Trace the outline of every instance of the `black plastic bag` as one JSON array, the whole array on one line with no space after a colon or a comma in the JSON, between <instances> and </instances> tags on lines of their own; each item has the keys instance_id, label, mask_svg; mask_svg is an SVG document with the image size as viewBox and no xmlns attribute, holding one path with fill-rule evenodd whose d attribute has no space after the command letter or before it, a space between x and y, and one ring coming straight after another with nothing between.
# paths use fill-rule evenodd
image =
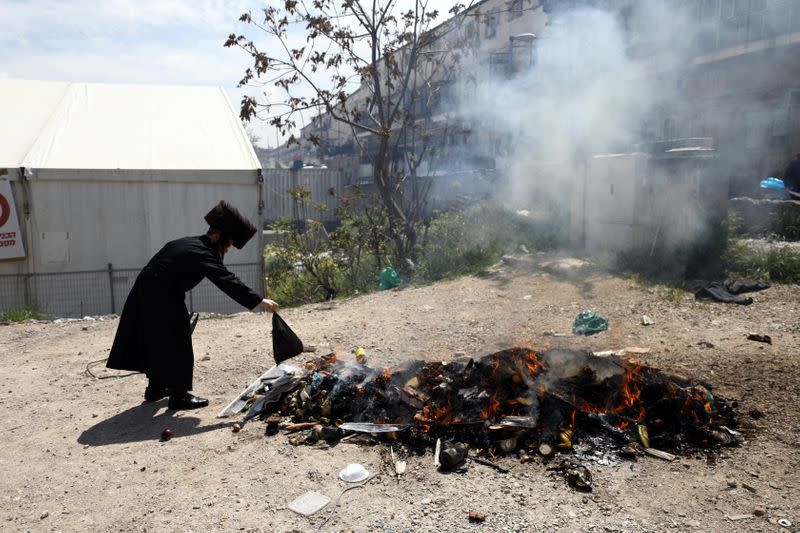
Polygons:
<instances>
[{"instance_id":1,"label":"black plastic bag","mask_svg":"<svg viewBox=\"0 0 800 533\"><path fill-rule=\"evenodd\" d=\"M273 313L272 320L272 331L273 353L276 364L280 363L303 352L303 344L297 336L286 323L277 313Z\"/></svg>"}]
</instances>

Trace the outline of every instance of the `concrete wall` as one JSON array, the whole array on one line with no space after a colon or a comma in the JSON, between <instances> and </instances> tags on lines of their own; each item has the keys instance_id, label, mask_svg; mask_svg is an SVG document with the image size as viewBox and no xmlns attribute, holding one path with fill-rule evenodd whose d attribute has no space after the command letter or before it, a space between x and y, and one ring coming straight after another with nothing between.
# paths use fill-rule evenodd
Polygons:
<instances>
[{"instance_id":1,"label":"concrete wall","mask_svg":"<svg viewBox=\"0 0 800 533\"><path fill-rule=\"evenodd\" d=\"M727 181L720 175L716 154L712 151L681 155L667 153L657 156L646 154L626 154L595 156L589 160L585 176L578 176L572 196L570 235L573 246L584 246L591 252L657 251L685 251L698 242L709 237L715 223L723 219L727 212Z\"/></svg>"}]
</instances>

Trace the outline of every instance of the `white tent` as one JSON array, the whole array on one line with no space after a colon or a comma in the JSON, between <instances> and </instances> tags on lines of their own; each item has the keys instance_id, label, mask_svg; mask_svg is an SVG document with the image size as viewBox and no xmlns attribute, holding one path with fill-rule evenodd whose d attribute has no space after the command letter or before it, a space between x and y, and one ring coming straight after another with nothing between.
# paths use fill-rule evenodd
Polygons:
<instances>
[{"instance_id":1,"label":"white tent","mask_svg":"<svg viewBox=\"0 0 800 533\"><path fill-rule=\"evenodd\" d=\"M206 231L203 215L222 198L230 202L258 226L261 218L261 173L259 160L223 88L211 87L91 84L0 79L0 180L9 180L25 249L25 258L0 260L0 274L37 275L38 289L29 282L22 288L15 276L15 301L24 290L25 304L42 306L42 280L59 279L53 274L114 269L139 269L168 240ZM254 238L245 248L225 258L228 263L260 263L260 242ZM109 298L116 312L132 281L128 275L116 290L112 273ZM7 289L0 278L0 300L8 300ZM260 270L253 279L245 280L259 287ZM9 286L11 276L1 276ZM94 307L81 305L82 312Z\"/></svg>"}]
</instances>

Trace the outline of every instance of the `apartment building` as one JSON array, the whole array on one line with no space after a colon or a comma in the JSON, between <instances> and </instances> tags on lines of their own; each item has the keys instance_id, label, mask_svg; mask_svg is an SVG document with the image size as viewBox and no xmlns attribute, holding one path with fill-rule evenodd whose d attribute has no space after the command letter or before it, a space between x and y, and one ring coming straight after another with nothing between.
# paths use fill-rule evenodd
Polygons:
<instances>
[{"instance_id":1,"label":"apartment building","mask_svg":"<svg viewBox=\"0 0 800 533\"><path fill-rule=\"evenodd\" d=\"M412 137L401 140L397 146L397 157L402 157L402 151L421 149L422 139L433 140L443 148L437 161L427 161L419 169L424 173L434 172L433 167L455 169L494 167L492 151L478 153L472 148L480 125L465 122L458 109L471 97L470 91L476 83L465 83L466 79L477 80L486 75L509 77L533 64L536 32L543 28L546 20L541 1L536 0L482 0L461 16L449 19L433 30L436 35L420 55L418 72L412 82L414 89L406 97L406 105L417 127L406 128L405 135L413 131ZM356 175L367 180L371 172L369 163L370 133L356 131L349 125L324 114L310 120L300 133L301 144L287 151L283 150L282 155L299 154L306 160L323 162L331 168L358 168ZM362 86L351 95L350 100L365 101L370 95ZM316 144L308 141L312 138L318 139Z\"/></svg>"},{"instance_id":2,"label":"apartment building","mask_svg":"<svg viewBox=\"0 0 800 533\"><path fill-rule=\"evenodd\" d=\"M665 109L657 124L657 132L663 138L701 136L713 138L730 179L732 195L756 193L758 181L768 176L780 177L782 170L795 153L800 152L800 3L792 0L694 0L685 2L702 26L693 43L693 56L687 65L680 83L680 102L671 108Z\"/></svg>"},{"instance_id":3,"label":"apartment building","mask_svg":"<svg viewBox=\"0 0 800 533\"><path fill-rule=\"evenodd\" d=\"M642 115L636 149L666 145L662 142L684 138L710 138L730 179L731 194L753 193L759 180L769 175L779 175L784 165L800 147L800 29L800 2L789 0L677 0L664 3L685 15L692 28L687 27L684 43L677 34L682 60L678 63L664 61L648 47L647 32L674 31L666 28L637 26L633 13L640 4L632 0L482 0L460 17L451 18L432 31L441 34L421 55L437 59L458 53L460 58L458 68L446 74L425 79L406 103L418 125L416 138L399 141L397 157L419 148L423 137L439 146L437 160L420 166L419 173L430 175L506 167L515 141L462 112L472 99L471 91L485 79L512 80L528 76L530 99L536 99L536 78L527 75L537 64L548 60L543 42L549 24L555 24L572 9L593 8L614 13L626 31L629 57L647 66L657 78L672 86L673 98ZM323 163L332 168L358 169L353 175L369 179L369 134L354 132L350 126L323 114L301 130L302 146L292 153L301 153L304 159ZM366 98L366 90L358 89L351 98ZM305 141L313 135L320 139L317 147ZM572 54L585 53L577 48Z\"/></svg>"}]
</instances>

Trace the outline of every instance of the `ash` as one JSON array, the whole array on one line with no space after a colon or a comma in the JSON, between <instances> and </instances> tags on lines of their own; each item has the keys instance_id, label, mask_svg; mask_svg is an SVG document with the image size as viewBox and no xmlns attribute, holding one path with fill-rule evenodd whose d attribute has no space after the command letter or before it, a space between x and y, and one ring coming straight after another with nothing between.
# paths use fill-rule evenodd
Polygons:
<instances>
[{"instance_id":1,"label":"ash","mask_svg":"<svg viewBox=\"0 0 800 533\"><path fill-rule=\"evenodd\" d=\"M464 443L477 454L493 456L515 453L524 461L529 452L547 456L559 451L572 451L577 459L612 466L647 449L684 452L690 449L715 449L741 443L732 406L714 393L709 383L657 370L634 359L615 356L599 357L587 351L555 350L540 352L527 348L511 348L480 357L445 363L413 360L399 367L372 367L364 363L342 361L334 353L306 363L290 379L283 375L280 389L271 393L267 384L254 399L247 419L258 417L274 425L280 420L305 430L300 439L308 442L337 441L353 433L371 434L375 438L403 445L410 450L427 450L438 440L448 443Z\"/></svg>"}]
</instances>

